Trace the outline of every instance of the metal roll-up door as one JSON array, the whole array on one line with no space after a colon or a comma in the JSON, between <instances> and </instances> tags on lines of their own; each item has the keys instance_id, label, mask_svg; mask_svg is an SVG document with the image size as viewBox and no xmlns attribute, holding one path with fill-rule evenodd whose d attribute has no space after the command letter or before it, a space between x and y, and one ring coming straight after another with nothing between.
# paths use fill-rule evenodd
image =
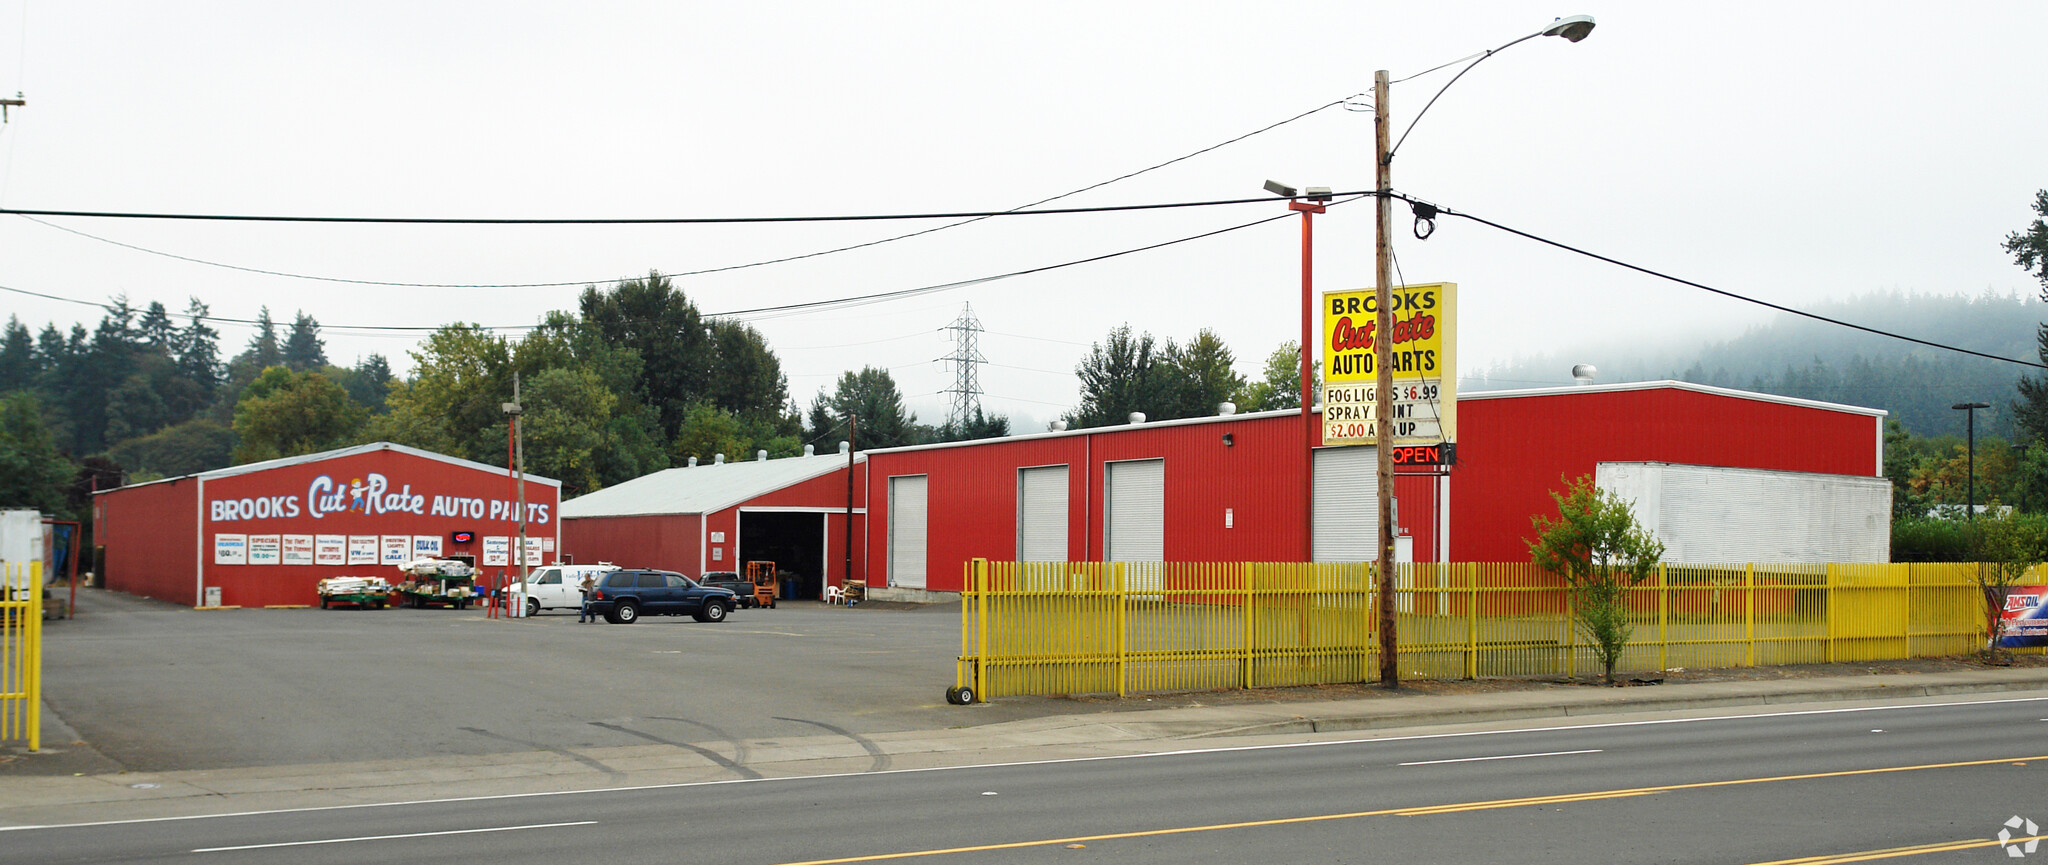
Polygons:
<instances>
[{"instance_id":1,"label":"metal roll-up door","mask_svg":"<svg viewBox=\"0 0 2048 865\"><path fill-rule=\"evenodd\" d=\"M922 588L927 587L927 476L890 477L889 490L889 583L891 587Z\"/></svg>"},{"instance_id":2,"label":"metal roll-up door","mask_svg":"<svg viewBox=\"0 0 2048 865\"><path fill-rule=\"evenodd\" d=\"M1069 494L1069 474L1067 465L1024 468L1019 471L1018 536L1017 541L1019 561L1063 562L1068 560Z\"/></svg>"},{"instance_id":3,"label":"metal roll-up door","mask_svg":"<svg viewBox=\"0 0 2048 865\"><path fill-rule=\"evenodd\" d=\"M1152 563L1127 572L1127 588L1137 591L1156 591L1163 587L1163 545L1164 459L1105 463L1107 558L1111 561Z\"/></svg>"},{"instance_id":4,"label":"metal roll-up door","mask_svg":"<svg viewBox=\"0 0 2048 865\"><path fill-rule=\"evenodd\" d=\"M1315 562L1348 562L1375 561L1377 557L1377 456L1373 446L1322 447L1314 452L1314 501L1312 555Z\"/></svg>"}]
</instances>

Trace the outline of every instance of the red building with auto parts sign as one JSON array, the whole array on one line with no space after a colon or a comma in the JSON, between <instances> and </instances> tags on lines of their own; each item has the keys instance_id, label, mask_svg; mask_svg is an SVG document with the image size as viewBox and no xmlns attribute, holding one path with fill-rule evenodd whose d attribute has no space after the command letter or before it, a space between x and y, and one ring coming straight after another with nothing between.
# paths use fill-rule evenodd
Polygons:
<instances>
[{"instance_id":1,"label":"red building with auto parts sign","mask_svg":"<svg viewBox=\"0 0 2048 865\"><path fill-rule=\"evenodd\" d=\"M387 442L234 467L103 491L96 497L97 543L106 547L105 586L180 604L206 605L209 589L218 589L218 604L243 607L315 603L317 581L333 576L379 576L397 582L401 562L430 557L465 559L477 566L480 584L517 569L519 489L508 470ZM529 475L525 479L527 562L536 565L556 559L560 483Z\"/></svg>"}]
</instances>

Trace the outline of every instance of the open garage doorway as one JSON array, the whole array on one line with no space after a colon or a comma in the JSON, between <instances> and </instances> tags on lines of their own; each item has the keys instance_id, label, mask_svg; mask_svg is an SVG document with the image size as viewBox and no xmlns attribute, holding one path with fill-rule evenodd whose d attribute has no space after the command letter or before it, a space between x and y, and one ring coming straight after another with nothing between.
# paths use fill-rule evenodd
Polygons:
<instances>
[{"instance_id":1,"label":"open garage doorway","mask_svg":"<svg viewBox=\"0 0 2048 865\"><path fill-rule=\"evenodd\" d=\"M819 512L766 512L742 510L739 515L738 559L732 567L743 572L747 561L774 561L784 577L780 597L784 599L817 599L822 597L824 585L824 551L826 514Z\"/></svg>"}]
</instances>

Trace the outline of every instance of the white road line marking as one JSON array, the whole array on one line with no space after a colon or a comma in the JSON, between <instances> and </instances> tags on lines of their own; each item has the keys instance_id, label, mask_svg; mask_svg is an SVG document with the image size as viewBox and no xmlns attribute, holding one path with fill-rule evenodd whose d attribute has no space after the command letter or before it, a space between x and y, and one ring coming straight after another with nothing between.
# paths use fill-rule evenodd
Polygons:
<instances>
[{"instance_id":1,"label":"white road line marking","mask_svg":"<svg viewBox=\"0 0 2048 865\"><path fill-rule=\"evenodd\" d=\"M1602 753L1603 749L1580 750L1490 756L1409 762L1396 764L1400 766L1416 766L1515 759L1538 757Z\"/></svg>"},{"instance_id":2,"label":"white road line marking","mask_svg":"<svg viewBox=\"0 0 2048 865\"><path fill-rule=\"evenodd\" d=\"M619 786L613 787L376 802L54 824L0 826L0 832L63 829L391 807L512 800L793 781L808 781L1015 767L1084 763L1105 761L1428 740L1509 735L1783 717L2023 703L2048 701L2048 697L2015 698L1838 708L1549 726L1244 746L1232 746L1125 754L886 770L878 772L850 772Z\"/></svg>"},{"instance_id":3,"label":"white road line marking","mask_svg":"<svg viewBox=\"0 0 2048 865\"><path fill-rule=\"evenodd\" d=\"M369 841L485 833L586 825L594 825L597 821L573 822L430 832L301 841L194 849L192 853L204 853L319 845Z\"/></svg>"}]
</instances>

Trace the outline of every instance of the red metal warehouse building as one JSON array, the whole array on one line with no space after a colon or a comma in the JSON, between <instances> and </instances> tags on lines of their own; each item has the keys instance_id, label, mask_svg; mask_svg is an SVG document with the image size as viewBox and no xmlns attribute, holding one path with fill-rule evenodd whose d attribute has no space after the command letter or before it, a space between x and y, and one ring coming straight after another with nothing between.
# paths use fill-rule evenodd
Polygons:
<instances>
[{"instance_id":1,"label":"red metal warehouse building","mask_svg":"<svg viewBox=\"0 0 2048 865\"><path fill-rule=\"evenodd\" d=\"M509 470L389 443L375 443L314 454L244 465L102 491L96 497L97 542L106 548L107 587L180 604L206 605L215 589L219 604L229 606L297 605L315 603L318 580L341 575L400 577L395 565L423 556L465 559L480 567L480 576L516 566L511 553L518 535L519 491ZM558 481L526 475L527 562L537 565L556 556L559 503Z\"/></svg>"},{"instance_id":2,"label":"red metal warehouse building","mask_svg":"<svg viewBox=\"0 0 2048 865\"><path fill-rule=\"evenodd\" d=\"M1376 557L1377 463L1372 447L1314 447L1312 460L1298 410L1145 423L868 452L864 502L874 502L864 526L867 555L860 567L874 597L924 599L962 590L965 564L973 558L1031 561L1364 561ZM1526 561L1531 516L1555 511L1548 495L1566 477L1655 474L1666 469L1689 469L1690 487L1673 482L1663 499L1693 522L1722 518L1771 527L1809 518L1789 511L1812 497L1757 496L1754 489L1804 489L1836 482L1853 489L1848 505L1826 502L1830 522L1809 527L1816 534L1850 524L1864 540L1845 561L1888 559L1889 486L1881 480L1884 411L1667 381L1461 395L1455 464L1397 466L1397 559L1420 561ZM1738 531L1711 553L1753 561L1793 561L1780 546L1748 545Z\"/></svg>"},{"instance_id":3,"label":"red metal warehouse building","mask_svg":"<svg viewBox=\"0 0 2048 865\"><path fill-rule=\"evenodd\" d=\"M576 562L667 569L695 577L710 571L743 571L746 561L772 562L783 578L782 598L823 598L826 586L840 584L849 561L857 566L864 553L861 521L865 516L865 456L840 454L752 460L688 466L664 470L569 500L562 507L563 558Z\"/></svg>"}]
</instances>

